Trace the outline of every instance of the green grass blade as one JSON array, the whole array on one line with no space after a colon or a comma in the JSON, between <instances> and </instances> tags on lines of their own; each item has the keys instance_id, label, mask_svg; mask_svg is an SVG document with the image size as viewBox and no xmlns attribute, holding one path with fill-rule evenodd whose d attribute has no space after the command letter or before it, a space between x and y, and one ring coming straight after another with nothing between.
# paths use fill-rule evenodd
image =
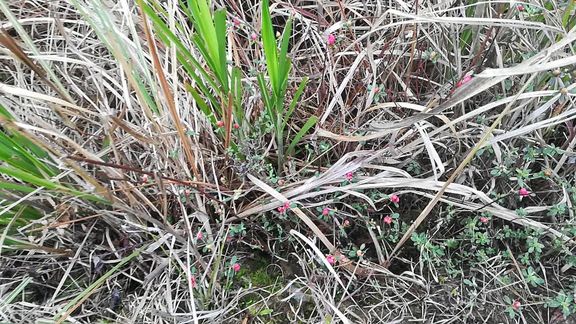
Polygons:
<instances>
[{"instance_id":1,"label":"green grass blade","mask_svg":"<svg viewBox=\"0 0 576 324\"><path fill-rule=\"evenodd\" d=\"M226 11L222 10L217 10L214 15L214 19L217 41L219 64L220 64L219 68L220 72L219 78L224 92L228 92L230 88L228 84L228 74L226 54L227 33L226 32Z\"/></svg>"},{"instance_id":2,"label":"green grass blade","mask_svg":"<svg viewBox=\"0 0 576 324\"><path fill-rule=\"evenodd\" d=\"M278 82L282 84L287 83L289 70L290 70L290 62L287 55L288 51L289 43L292 32L292 19L289 19L287 23L283 32L282 37L280 52L278 57L279 73L279 78Z\"/></svg>"},{"instance_id":3,"label":"green grass blade","mask_svg":"<svg viewBox=\"0 0 576 324\"><path fill-rule=\"evenodd\" d=\"M84 193L71 188L66 187L62 185L56 183L50 180L44 179L30 174L26 172L12 167L0 166L0 174L3 174L33 185L47 188L49 190L54 190L70 194L84 199L98 202L107 203L107 200L94 195Z\"/></svg>"},{"instance_id":4,"label":"green grass blade","mask_svg":"<svg viewBox=\"0 0 576 324\"><path fill-rule=\"evenodd\" d=\"M576 5L576 1L571 0L573 1L568 1L568 4L562 17L562 25L566 31L570 31L576 23L576 15L573 15L572 12L575 9Z\"/></svg>"},{"instance_id":5,"label":"green grass blade","mask_svg":"<svg viewBox=\"0 0 576 324\"><path fill-rule=\"evenodd\" d=\"M232 85L234 104L235 114L235 118L238 123L242 125L244 118L244 112L242 104L243 91L242 84L241 75L241 71L238 67L234 67L232 71Z\"/></svg>"},{"instance_id":6,"label":"green grass blade","mask_svg":"<svg viewBox=\"0 0 576 324\"><path fill-rule=\"evenodd\" d=\"M318 120L318 116L311 116L302 127L292 140L286 152L289 156L293 151L295 146L299 143L302 138L308 131L311 128L316 124Z\"/></svg>"},{"instance_id":7,"label":"green grass blade","mask_svg":"<svg viewBox=\"0 0 576 324\"><path fill-rule=\"evenodd\" d=\"M24 185L13 183L12 182L0 181L0 189L17 191L25 193L29 193L35 190L36 189L25 185Z\"/></svg>"},{"instance_id":8,"label":"green grass blade","mask_svg":"<svg viewBox=\"0 0 576 324\"><path fill-rule=\"evenodd\" d=\"M309 79L306 77L300 82L299 86L292 99L288 109L284 116L283 122L282 125L282 129L284 129L287 123L295 109L296 106L307 84Z\"/></svg>"},{"instance_id":9,"label":"green grass blade","mask_svg":"<svg viewBox=\"0 0 576 324\"><path fill-rule=\"evenodd\" d=\"M64 320L92 294L100 286L110 277L123 267L123 266L136 257L145 249L141 248L124 258L117 264L111 269L99 278L81 293L68 303L64 307L63 312L55 316L54 320L58 320L60 323Z\"/></svg>"},{"instance_id":10,"label":"green grass blade","mask_svg":"<svg viewBox=\"0 0 576 324\"><path fill-rule=\"evenodd\" d=\"M25 182L38 186L44 187L50 190L58 190L68 192L74 192L74 190L67 188L52 181L40 178L40 177L30 174L28 172L12 167L0 166L0 174L4 174ZM82 194L80 193L76 191L77 194Z\"/></svg>"},{"instance_id":11,"label":"green grass blade","mask_svg":"<svg viewBox=\"0 0 576 324\"><path fill-rule=\"evenodd\" d=\"M14 141L14 138L23 139L21 136L12 138L0 131L0 160L5 162L16 168L33 174L37 176L45 175L52 176L56 176L56 171L37 159L34 155L29 152L29 148L32 147L38 150L40 148L28 141L20 143Z\"/></svg>"},{"instance_id":12,"label":"green grass blade","mask_svg":"<svg viewBox=\"0 0 576 324\"><path fill-rule=\"evenodd\" d=\"M17 287L1 300L0 301L0 311L3 311L3 308L12 302L32 281L32 277L26 277L26 279L22 280Z\"/></svg>"},{"instance_id":13,"label":"green grass blade","mask_svg":"<svg viewBox=\"0 0 576 324\"><path fill-rule=\"evenodd\" d=\"M199 108L210 121L214 126L217 122L217 118L212 111L204 101L203 99L197 91L191 85L187 84L186 87L187 91L191 94Z\"/></svg>"},{"instance_id":14,"label":"green grass blade","mask_svg":"<svg viewBox=\"0 0 576 324\"><path fill-rule=\"evenodd\" d=\"M278 57L276 44L276 40L269 10L269 0L262 0L262 39L265 57L266 59L268 74L272 88L276 94L279 90L278 75Z\"/></svg>"},{"instance_id":15,"label":"green grass blade","mask_svg":"<svg viewBox=\"0 0 576 324\"><path fill-rule=\"evenodd\" d=\"M220 84L222 80L219 80L219 74L218 76L219 66L219 62L214 60L214 59L209 52L210 51L206 48L205 44L200 35L196 34L197 35L192 36L192 41L193 39L194 44L200 52L202 56L210 68L214 73Z\"/></svg>"},{"instance_id":16,"label":"green grass blade","mask_svg":"<svg viewBox=\"0 0 576 324\"><path fill-rule=\"evenodd\" d=\"M261 94L264 104L266 111L268 115L276 127L278 126L275 114L274 108L272 104L272 100L270 96L266 87L266 83L263 74L258 74L257 79Z\"/></svg>"},{"instance_id":17,"label":"green grass blade","mask_svg":"<svg viewBox=\"0 0 576 324\"><path fill-rule=\"evenodd\" d=\"M216 30L212 20L212 15L207 0L188 0L188 6L192 15L194 24L197 29L197 33L201 36L206 45L207 50L210 54L211 58L215 63L220 61L219 57L218 42ZM214 71L217 75L222 75L219 67L218 70Z\"/></svg>"},{"instance_id":18,"label":"green grass blade","mask_svg":"<svg viewBox=\"0 0 576 324\"><path fill-rule=\"evenodd\" d=\"M204 95L208 95L208 88L204 85L204 81L198 76L197 71L206 80L213 89L217 90L219 88L210 76L201 65L179 39L168 27L151 7L144 3L142 7L143 10L153 23L157 29L157 33L165 43L172 42L176 47L178 51L177 57L180 63L185 69L190 77L192 77L202 91Z\"/></svg>"}]
</instances>

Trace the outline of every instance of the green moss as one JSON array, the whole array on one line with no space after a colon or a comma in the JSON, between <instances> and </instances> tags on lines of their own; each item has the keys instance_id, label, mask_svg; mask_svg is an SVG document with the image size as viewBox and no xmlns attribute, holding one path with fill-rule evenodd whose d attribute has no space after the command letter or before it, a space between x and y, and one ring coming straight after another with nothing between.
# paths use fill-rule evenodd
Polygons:
<instances>
[{"instance_id":1,"label":"green moss","mask_svg":"<svg viewBox=\"0 0 576 324\"><path fill-rule=\"evenodd\" d=\"M250 284L255 287L265 287L273 285L277 282L278 276L270 273L268 266L269 265L267 261L263 259L259 259L250 262L244 267L240 270L239 275L240 279L242 277L246 287L250 285Z\"/></svg>"}]
</instances>

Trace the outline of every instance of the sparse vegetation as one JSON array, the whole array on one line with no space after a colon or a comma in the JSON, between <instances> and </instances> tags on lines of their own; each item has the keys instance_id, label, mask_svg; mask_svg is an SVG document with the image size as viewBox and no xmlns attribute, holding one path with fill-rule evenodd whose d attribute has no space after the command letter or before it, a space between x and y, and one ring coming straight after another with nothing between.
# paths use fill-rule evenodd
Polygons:
<instances>
[{"instance_id":1,"label":"sparse vegetation","mask_svg":"<svg viewBox=\"0 0 576 324\"><path fill-rule=\"evenodd\" d=\"M19 323L393 323L420 321L435 323L570 323L575 321L576 146L576 2L570 1L495 2L371 1L360 2L191 0L146 0L105 2L89 0L0 2L0 178L0 322Z\"/></svg>"}]
</instances>

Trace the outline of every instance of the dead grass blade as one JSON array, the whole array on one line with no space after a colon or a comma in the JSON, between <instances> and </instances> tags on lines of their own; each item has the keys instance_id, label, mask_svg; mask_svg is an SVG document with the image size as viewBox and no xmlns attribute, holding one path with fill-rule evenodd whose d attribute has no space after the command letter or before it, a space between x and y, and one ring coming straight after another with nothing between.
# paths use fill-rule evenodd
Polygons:
<instances>
[{"instance_id":1,"label":"dead grass blade","mask_svg":"<svg viewBox=\"0 0 576 324\"><path fill-rule=\"evenodd\" d=\"M506 106L489 128L485 130L481 138L469 152L463 160L437 193L411 225L400 240L396 245L391 253L387 262L389 263L394 256L412 235L413 233L426 218L438 202L448 187L464 169L473 158L481 147L489 140L494 130L501 122L511 109L515 100L513 100ZM537 74L533 74L516 96L516 99L528 86L531 80L535 78Z\"/></svg>"},{"instance_id":2,"label":"dead grass blade","mask_svg":"<svg viewBox=\"0 0 576 324\"><path fill-rule=\"evenodd\" d=\"M159 60L156 48L156 43L153 38L148 23L146 14L142 11L142 0L138 1L143 24L143 27L149 47L154 67L156 71L158 79L160 82L164 97L166 101L175 127L176 127L180 140L182 146L187 157L188 163L196 179L201 179L196 165L196 161L187 135L183 127L174 101L174 97L167 81L161 64Z\"/></svg>"},{"instance_id":3,"label":"dead grass blade","mask_svg":"<svg viewBox=\"0 0 576 324\"><path fill-rule=\"evenodd\" d=\"M332 244L320 229L316 226L312 220L297 207L290 207L290 210L294 212L308 227L316 236L336 259L340 265L351 273L355 273L365 277L371 273L371 270L361 267L355 266L353 262L349 259ZM286 203L290 201L283 195L274 189L252 175L248 174L247 177L257 186L282 203Z\"/></svg>"},{"instance_id":4,"label":"dead grass blade","mask_svg":"<svg viewBox=\"0 0 576 324\"><path fill-rule=\"evenodd\" d=\"M0 44L6 47L10 51L24 64L37 73L41 80L44 82L56 92L63 98L69 98L66 93L62 92L53 82L47 79L45 71L36 64L34 62L20 47L17 43L4 29L0 29Z\"/></svg>"}]
</instances>

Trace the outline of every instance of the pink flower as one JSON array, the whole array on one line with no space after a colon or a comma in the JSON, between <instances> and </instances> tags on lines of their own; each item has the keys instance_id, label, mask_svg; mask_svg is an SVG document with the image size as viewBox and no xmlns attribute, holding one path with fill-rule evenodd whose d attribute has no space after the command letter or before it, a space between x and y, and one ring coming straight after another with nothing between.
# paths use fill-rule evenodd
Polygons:
<instances>
[{"instance_id":1,"label":"pink flower","mask_svg":"<svg viewBox=\"0 0 576 324\"><path fill-rule=\"evenodd\" d=\"M397 195L394 194L390 196L390 199L393 203L398 204L400 200L400 199Z\"/></svg>"},{"instance_id":2,"label":"pink flower","mask_svg":"<svg viewBox=\"0 0 576 324\"><path fill-rule=\"evenodd\" d=\"M377 85L373 90L375 94L379 93L380 91L380 89Z\"/></svg>"},{"instance_id":3,"label":"pink flower","mask_svg":"<svg viewBox=\"0 0 576 324\"><path fill-rule=\"evenodd\" d=\"M196 278L195 276L191 276L190 279L192 288L196 288L197 284Z\"/></svg>"},{"instance_id":4,"label":"pink flower","mask_svg":"<svg viewBox=\"0 0 576 324\"><path fill-rule=\"evenodd\" d=\"M232 265L232 268L234 272L239 272L241 267L239 263L236 263Z\"/></svg>"},{"instance_id":5,"label":"pink flower","mask_svg":"<svg viewBox=\"0 0 576 324\"><path fill-rule=\"evenodd\" d=\"M241 126L237 123L236 123L232 126L236 129L239 129L240 127Z\"/></svg>"},{"instance_id":6,"label":"pink flower","mask_svg":"<svg viewBox=\"0 0 576 324\"><path fill-rule=\"evenodd\" d=\"M345 174L345 178L349 181L351 181L352 180L354 175L353 176L353 172L348 172Z\"/></svg>"},{"instance_id":7,"label":"pink flower","mask_svg":"<svg viewBox=\"0 0 576 324\"><path fill-rule=\"evenodd\" d=\"M325 207L322 211L322 215L326 216L329 215L330 211L330 209L326 207L326 209Z\"/></svg>"},{"instance_id":8,"label":"pink flower","mask_svg":"<svg viewBox=\"0 0 576 324\"><path fill-rule=\"evenodd\" d=\"M235 27L240 27L241 23L241 21L236 17L233 18L233 23Z\"/></svg>"},{"instance_id":9,"label":"pink flower","mask_svg":"<svg viewBox=\"0 0 576 324\"><path fill-rule=\"evenodd\" d=\"M467 83L471 80L472 80L472 75L467 75L465 76L459 81L458 82L456 85L457 88L462 86Z\"/></svg>"},{"instance_id":10,"label":"pink flower","mask_svg":"<svg viewBox=\"0 0 576 324\"><path fill-rule=\"evenodd\" d=\"M326 259L329 264L332 265L335 263L335 258L334 256L329 254L329 255L326 256Z\"/></svg>"},{"instance_id":11,"label":"pink flower","mask_svg":"<svg viewBox=\"0 0 576 324\"><path fill-rule=\"evenodd\" d=\"M327 43L329 46L333 46L334 45L336 41L336 37L332 34L329 34L327 37Z\"/></svg>"},{"instance_id":12,"label":"pink flower","mask_svg":"<svg viewBox=\"0 0 576 324\"><path fill-rule=\"evenodd\" d=\"M350 221L347 219L346 218L343 222L343 227L349 227L350 225Z\"/></svg>"},{"instance_id":13,"label":"pink flower","mask_svg":"<svg viewBox=\"0 0 576 324\"><path fill-rule=\"evenodd\" d=\"M250 38L252 41L256 41L258 39L258 35L255 33L251 33Z\"/></svg>"},{"instance_id":14,"label":"pink flower","mask_svg":"<svg viewBox=\"0 0 576 324\"><path fill-rule=\"evenodd\" d=\"M223 127L224 125L224 121L220 120L218 121L217 121L216 125L219 127Z\"/></svg>"},{"instance_id":15,"label":"pink flower","mask_svg":"<svg viewBox=\"0 0 576 324\"><path fill-rule=\"evenodd\" d=\"M288 210L290 207L290 202L288 201L286 201L283 206L285 210Z\"/></svg>"},{"instance_id":16,"label":"pink flower","mask_svg":"<svg viewBox=\"0 0 576 324\"><path fill-rule=\"evenodd\" d=\"M277 208L278 212L283 213L286 211L286 208L282 206L281 206Z\"/></svg>"},{"instance_id":17,"label":"pink flower","mask_svg":"<svg viewBox=\"0 0 576 324\"><path fill-rule=\"evenodd\" d=\"M147 174L143 174L145 175L142 175L141 179L142 183L146 183L150 180L149 179Z\"/></svg>"},{"instance_id":18,"label":"pink flower","mask_svg":"<svg viewBox=\"0 0 576 324\"><path fill-rule=\"evenodd\" d=\"M391 224L393 221L392 217L388 216L385 216L383 219L384 223L389 224Z\"/></svg>"},{"instance_id":19,"label":"pink flower","mask_svg":"<svg viewBox=\"0 0 576 324\"><path fill-rule=\"evenodd\" d=\"M514 310L518 311L520 309L521 305L520 301L518 300L514 300L511 306Z\"/></svg>"},{"instance_id":20,"label":"pink flower","mask_svg":"<svg viewBox=\"0 0 576 324\"><path fill-rule=\"evenodd\" d=\"M480 217L480 219L479 219L481 223L486 224L490 221L489 220L487 217Z\"/></svg>"},{"instance_id":21,"label":"pink flower","mask_svg":"<svg viewBox=\"0 0 576 324\"><path fill-rule=\"evenodd\" d=\"M524 11L525 10L524 6L520 4L521 5L517 5L517 10L520 11Z\"/></svg>"},{"instance_id":22,"label":"pink flower","mask_svg":"<svg viewBox=\"0 0 576 324\"><path fill-rule=\"evenodd\" d=\"M198 239L196 240L201 240L203 239L203 235L202 231L199 231L197 234L196 238Z\"/></svg>"},{"instance_id":23,"label":"pink flower","mask_svg":"<svg viewBox=\"0 0 576 324\"><path fill-rule=\"evenodd\" d=\"M518 194L522 197L530 196L528 195L530 194L528 190L524 188L521 188L518 192Z\"/></svg>"},{"instance_id":24,"label":"pink flower","mask_svg":"<svg viewBox=\"0 0 576 324\"><path fill-rule=\"evenodd\" d=\"M185 189L184 191L184 195L186 196L190 196L191 192L189 189Z\"/></svg>"}]
</instances>

